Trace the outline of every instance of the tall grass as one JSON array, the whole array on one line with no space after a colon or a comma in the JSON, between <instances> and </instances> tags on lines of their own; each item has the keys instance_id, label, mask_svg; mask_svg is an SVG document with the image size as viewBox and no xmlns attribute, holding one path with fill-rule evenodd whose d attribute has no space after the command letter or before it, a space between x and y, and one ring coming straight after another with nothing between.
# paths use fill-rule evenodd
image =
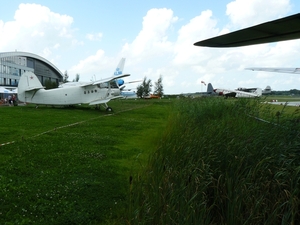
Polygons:
<instances>
[{"instance_id":1,"label":"tall grass","mask_svg":"<svg viewBox=\"0 0 300 225\"><path fill-rule=\"evenodd\" d=\"M202 98L200 99L185 99L178 102L174 109L167 128L155 153L150 157L148 165L143 174L134 178L131 187L131 199L127 222L131 224L298 224L300 220L300 199L300 164L299 121L296 114L286 115L284 109L277 111L254 100L225 101L218 98ZM268 120L270 122L263 122L257 118Z\"/></svg>"}]
</instances>

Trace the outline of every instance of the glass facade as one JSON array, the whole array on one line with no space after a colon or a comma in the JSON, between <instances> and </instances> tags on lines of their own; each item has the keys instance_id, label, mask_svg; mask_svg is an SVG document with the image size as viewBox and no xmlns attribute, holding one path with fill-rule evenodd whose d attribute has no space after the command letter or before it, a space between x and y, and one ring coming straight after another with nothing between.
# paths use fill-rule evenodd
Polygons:
<instances>
[{"instance_id":1,"label":"glass facade","mask_svg":"<svg viewBox=\"0 0 300 225\"><path fill-rule=\"evenodd\" d=\"M63 79L63 74L52 64L46 60L39 56L30 53L22 52L8 52L6 53L0 53L0 86L6 86L17 87L20 77L24 72L29 71L35 73L43 85L46 80L55 81L58 85Z\"/></svg>"}]
</instances>

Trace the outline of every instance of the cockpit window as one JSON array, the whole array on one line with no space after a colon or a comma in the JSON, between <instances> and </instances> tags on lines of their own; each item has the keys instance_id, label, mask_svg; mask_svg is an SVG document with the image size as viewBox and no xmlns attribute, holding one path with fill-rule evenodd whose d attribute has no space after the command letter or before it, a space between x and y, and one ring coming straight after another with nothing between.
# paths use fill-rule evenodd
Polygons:
<instances>
[{"instance_id":1,"label":"cockpit window","mask_svg":"<svg viewBox=\"0 0 300 225\"><path fill-rule=\"evenodd\" d=\"M116 80L112 80L110 83L112 89L113 88L119 88Z\"/></svg>"},{"instance_id":2,"label":"cockpit window","mask_svg":"<svg viewBox=\"0 0 300 225\"><path fill-rule=\"evenodd\" d=\"M116 80L112 80L112 81L109 82L111 83L105 82L107 83L103 83L97 84L98 88L108 88L110 83L110 87L113 88L119 88L117 83Z\"/></svg>"}]
</instances>

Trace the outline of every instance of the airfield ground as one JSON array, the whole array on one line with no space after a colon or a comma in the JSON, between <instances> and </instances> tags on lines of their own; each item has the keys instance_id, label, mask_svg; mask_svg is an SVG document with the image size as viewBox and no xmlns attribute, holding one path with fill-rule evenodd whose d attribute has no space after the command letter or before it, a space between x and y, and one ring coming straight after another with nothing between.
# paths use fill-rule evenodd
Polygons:
<instances>
[{"instance_id":1,"label":"airfield ground","mask_svg":"<svg viewBox=\"0 0 300 225\"><path fill-rule=\"evenodd\" d=\"M114 112L108 113L83 106L68 108L40 106L37 110L34 105L1 108L0 154L0 224L9 224L167 224L175 221L179 224L238 224L242 223L289 224L299 221L299 161L297 134L298 124L290 124L297 116L297 107L274 106L261 108L263 104L249 103L245 101L227 101L222 98L204 98L192 99L121 100L109 102ZM285 127L293 126L293 133L286 129L273 129L280 127L258 122L249 117L251 113L262 116Z\"/></svg>"}]
</instances>

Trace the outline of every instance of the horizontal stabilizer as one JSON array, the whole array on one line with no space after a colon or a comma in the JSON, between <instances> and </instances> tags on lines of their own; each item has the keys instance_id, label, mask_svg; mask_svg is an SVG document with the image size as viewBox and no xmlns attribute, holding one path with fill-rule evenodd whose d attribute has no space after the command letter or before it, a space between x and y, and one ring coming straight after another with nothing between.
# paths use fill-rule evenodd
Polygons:
<instances>
[{"instance_id":1,"label":"horizontal stabilizer","mask_svg":"<svg viewBox=\"0 0 300 225\"><path fill-rule=\"evenodd\" d=\"M32 91L37 90L44 89L44 87L32 87L25 89L26 93L28 91Z\"/></svg>"}]
</instances>

